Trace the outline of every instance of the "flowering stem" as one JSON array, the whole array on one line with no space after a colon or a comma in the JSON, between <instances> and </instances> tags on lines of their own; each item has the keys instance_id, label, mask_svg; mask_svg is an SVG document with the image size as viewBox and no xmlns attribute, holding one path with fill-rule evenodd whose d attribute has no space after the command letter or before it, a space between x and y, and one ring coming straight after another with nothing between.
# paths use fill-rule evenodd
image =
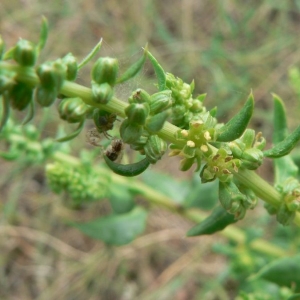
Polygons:
<instances>
[{"instance_id":1,"label":"flowering stem","mask_svg":"<svg viewBox=\"0 0 300 300\"><path fill-rule=\"evenodd\" d=\"M60 91L64 95L70 97L80 97L85 103L94 107L101 108L114 113L122 117L125 117L124 109L127 107L127 103L114 97L106 105L95 103L92 98L92 93L91 89L70 81L65 81ZM259 197L264 201L276 207L280 205L281 198L280 194L270 185L258 175L252 171L241 169L233 175L246 187L252 189L258 197ZM39 80L33 68L14 65L1 60L0 65L0 69L5 69L16 72L18 81L26 83L32 86L38 85ZM185 142L176 139L176 133L181 129L166 121L165 124L158 135L165 140L179 146L183 146ZM300 227L300 214L297 213L294 222Z\"/></svg>"}]
</instances>

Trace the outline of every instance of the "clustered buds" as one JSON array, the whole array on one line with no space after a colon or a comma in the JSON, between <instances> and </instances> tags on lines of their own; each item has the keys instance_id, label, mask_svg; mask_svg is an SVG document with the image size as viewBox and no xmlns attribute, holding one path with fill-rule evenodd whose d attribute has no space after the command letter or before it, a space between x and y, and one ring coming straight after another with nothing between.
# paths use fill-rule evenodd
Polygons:
<instances>
[{"instance_id":1,"label":"clustered buds","mask_svg":"<svg viewBox=\"0 0 300 300\"><path fill-rule=\"evenodd\" d=\"M50 186L55 193L60 194L64 191L71 199L73 205L79 205L85 202L89 201L93 201L97 200L102 199L107 196L109 179L102 174L101 176L94 171L90 168L85 168L83 165L79 168L73 168L68 165L58 162L54 162L56 163L47 164L46 169L46 176Z\"/></svg>"},{"instance_id":2,"label":"clustered buds","mask_svg":"<svg viewBox=\"0 0 300 300\"><path fill-rule=\"evenodd\" d=\"M113 96L113 87L116 83L118 72L119 67L118 66L118 60L113 58L107 57L99 58L96 63L95 63L91 73L92 77L92 89L93 99L95 103L106 104L110 101Z\"/></svg>"},{"instance_id":3,"label":"clustered buds","mask_svg":"<svg viewBox=\"0 0 300 300\"><path fill-rule=\"evenodd\" d=\"M172 123L178 127L187 129L189 127L189 123L196 117L197 118L200 113L206 112L206 108L202 105L205 98L206 94L202 94L195 98L194 99L192 94L194 89L194 81L190 84L184 83L181 78L176 78L172 73L166 73L166 87L172 91Z\"/></svg>"}]
</instances>

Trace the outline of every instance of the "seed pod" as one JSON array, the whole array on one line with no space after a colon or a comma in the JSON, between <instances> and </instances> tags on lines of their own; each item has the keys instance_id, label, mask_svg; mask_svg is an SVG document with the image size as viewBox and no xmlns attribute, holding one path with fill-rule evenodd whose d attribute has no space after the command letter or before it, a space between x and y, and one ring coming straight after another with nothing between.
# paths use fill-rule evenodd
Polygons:
<instances>
[{"instance_id":1,"label":"seed pod","mask_svg":"<svg viewBox=\"0 0 300 300\"><path fill-rule=\"evenodd\" d=\"M102 104L106 104L112 99L113 95L113 91L111 87L108 83L96 84L98 83L92 83L92 91L93 101L96 103Z\"/></svg>"},{"instance_id":2,"label":"seed pod","mask_svg":"<svg viewBox=\"0 0 300 300\"><path fill-rule=\"evenodd\" d=\"M44 89L51 90L54 92L58 93L60 90L63 84L65 78L66 68L63 63L59 60L57 61L51 62L47 62L39 66L36 71L38 76L40 80L40 84Z\"/></svg>"},{"instance_id":3,"label":"seed pod","mask_svg":"<svg viewBox=\"0 0 300 300\"><path fill-rule=\"evenodd\" d=\"M74 81L75 80L77 76L78 66L76 59L73 55L72 53L68 53L62 60L62 61L66 66L66 79L72 81Z\"/></svg>"},{"instance_id":4,"label":"seed pod","mask_svg":"<svg viewBox=\"0 0 300 300\"><path fill-rule=\"evenodd\" d=\"M251 93L248 98L242 109L227 123L218 130L217 141L224 142L229 142L234 140L240 137L243 133L247 127L248 124L252 116L253 111L254 107L254 99L252 93Z\"/></svg>"},{"instance_id":5,"label":"seed pod","mask_svg":"<svg viewBox=\"0 0 300 300\"><path fill-rule=\"evenodd\" d=\"M172 104L171 97L172 91L170 90L165 90L151 95L150 102L150 111L152 115L154 115L161 112L165 110Z\"/></svg>"},{"instance_id":6,"label":"seed pod","mask_svg":"<svg viewBox=\"0 0 300 300\"><path fill-rule=\"evenodd\" d=\"M149 103L150 101L150 96L145 90L141 89L137 89L136 91L132 93L133 94L129 97L128 101L130 104L133 103Z\"/></svg>"},{"instance_id":7,"label":"seed pod","mask_svg":"<svg viewBox=\"0 0 300 300\"><path fill-rule=\"evenodd\" d=\"M146 126L145 125L146 130L150 132L151 133L156 133L162 129L169 115L169 112L165 111L162 112L157 114L153 116L151 116L147 119Z\"/></svg>"},{"instance_id":8,"label":"seed pod","mask_svg":"<svg viewBox=\"0 0 300 300\"><path fill-rule=\"evenodd\" d=\"M104 159L109 168L115 173L122 176L131 177L136 176L140 174L146 170L149 167L150 163L147 158L144 159L136 163L130 164L125 165L116 163L117 162L112 161L105 155L104 154Z\"/></svg>"},{"instance_id":9,"label":"seed pod","mask_svg":"<svg viewBox=\"0 0 300 300\"><path fill-rule=\"evenodd\" d=\"M35 62L36 62L37 54L36 48L34 44L26 40L20 39L22 40L19 40L15 47L14 51L13 56L16 62L20 64L22 66L34 66Z\"/></svg>"},{"instance_id":10,"label":"seed pod","mask_svg":"<svg viewBox=\"0 0 300 300\"><path fill-rule=\"evenodd\" d=\"M158 161L158 159L159 161L166 151L167 147L167 143L162 139L156 135L151 135L148 139L148 140L144 148L145 154L148 160L151 164L155 164Z\"/></svg>"},{"instance_id":11,"label":"seed pod","mask_svg":"<svg viewBox=\"0 0 300 300\"><path fill-rule=\"evenodd\" d=\"M138 140L141 136L143 132L143 127L139 125L130 123L128 119L125 119L122 123L120 129L120 135L122 139L125 143L131 144Z\"/></svg>"},{"instance_id":12,"label":"seed pod","mask_svg":"<svg viewBox=\"0 0 300 300\"><path fill-rule=\"evenodd\" d=\"M146 103L133 103L126 107L125 112L126 116L128 117L128 121L133 124L144 125L149 114L150 108L149 110L149 105Z\"/></svg>"},{"instance_id":13,"label":"seed pod","mask_svg":"<svg viewBox=\"0 0 300 300\"><path fill-rule=\"evenodd\" d=\"M114 58L107 57L103 57L98 59L96 63L94 65L92 71L92 80L94 81L98 84L107 83L112 86L116 83L116 81L118 73L119 66L118 65L118 60Z\"/></svg>"},{"instance_id":14,"label":"seed pod","mask_svg":"<svg viewBox=\"0 0 300 300\"><path fill-rule=\"evenodd\" d=\"M32 100L33 96L33 89L24 83L20 82L18 82L18 83L14 85L10 91L10 98L12 107L20 111L24 110Z\"/></svg>"},{"instance_id":15,"label":"seed pod","mask_svg":"<svg viewBox=\"0 0 300 300\"><path fill-rule=\"evenodd\" d=\"M43 107L48 107L52 105L56 99L57 97L57 90L55 89L49 89L45 88L42 86L38 86L35 91L34 96L35 100Z\"/></svg>"},{"instance_id":16,"label":"seed pod","mask_svg":"<svg viewBox=\"0 0 300 300\"><path fill-rule=\"evenodd\" d=\"M76 123L81 121L85 116L88 106L78 97L74 97L76 98L66 98L61 101L58 107L58 111L61 118L61 119L65 120L70 123Z\"/></svg>"}]
</instances>

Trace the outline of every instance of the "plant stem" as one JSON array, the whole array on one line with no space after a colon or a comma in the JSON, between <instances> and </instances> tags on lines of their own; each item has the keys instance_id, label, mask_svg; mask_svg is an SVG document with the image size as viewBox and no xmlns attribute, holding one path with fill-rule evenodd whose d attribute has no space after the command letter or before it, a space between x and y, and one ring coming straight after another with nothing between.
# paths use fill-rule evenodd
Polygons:
<instances>
[{"instance_id":1,"label":"plant stem","mask_svg":"<svg viewBox=\"0 0 300 300\"><path fill-rule=\"evenodd\" d=\"M235 175L235 176L242 184L251 189L256 193L256 195L264 201L276 207L280 204L281 198L280 194L276 190L257 174L252 171L240 169ZM128 104L114 97L108 104L104 105L95 103L92 98L92 94L91 89L70 81L65 81L60 92L66 96L73 97L80 97L86 104L104 109L110 112L113 112L122 117L125 116L124 110ZM5 69L16 72L18 80L33 86L37 85L39 81L37 76L32 68L18 66L5 62L0 62L0 69ZM175 134L181 129L168 122L166 122L163 128L158 134L161 138L177 145L182 146L183 141L179 141L175 138ZM297 212L294 222L300 227L300 214Z\"/></svg>"}]
</instances>

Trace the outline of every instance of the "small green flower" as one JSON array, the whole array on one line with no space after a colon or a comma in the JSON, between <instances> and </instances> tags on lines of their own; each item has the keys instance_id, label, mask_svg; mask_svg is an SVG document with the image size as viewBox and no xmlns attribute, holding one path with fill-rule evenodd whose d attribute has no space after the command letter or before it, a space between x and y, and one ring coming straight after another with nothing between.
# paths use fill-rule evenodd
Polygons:
<instances>
[{"instance_id":1,"label":"small green flower","mask_svg":"<svg viewBox=\"0 0 300 300\"><path fill-rule=\"evenodd\" d=\"M86 113L88 109L88 106L78 97L74 97L76 98L66 98L61 101L58 107L58 111L60 115L61 119L65 120L70 123L75 123L79 122L84 118Z\"/></svg>"}]
</instances>

